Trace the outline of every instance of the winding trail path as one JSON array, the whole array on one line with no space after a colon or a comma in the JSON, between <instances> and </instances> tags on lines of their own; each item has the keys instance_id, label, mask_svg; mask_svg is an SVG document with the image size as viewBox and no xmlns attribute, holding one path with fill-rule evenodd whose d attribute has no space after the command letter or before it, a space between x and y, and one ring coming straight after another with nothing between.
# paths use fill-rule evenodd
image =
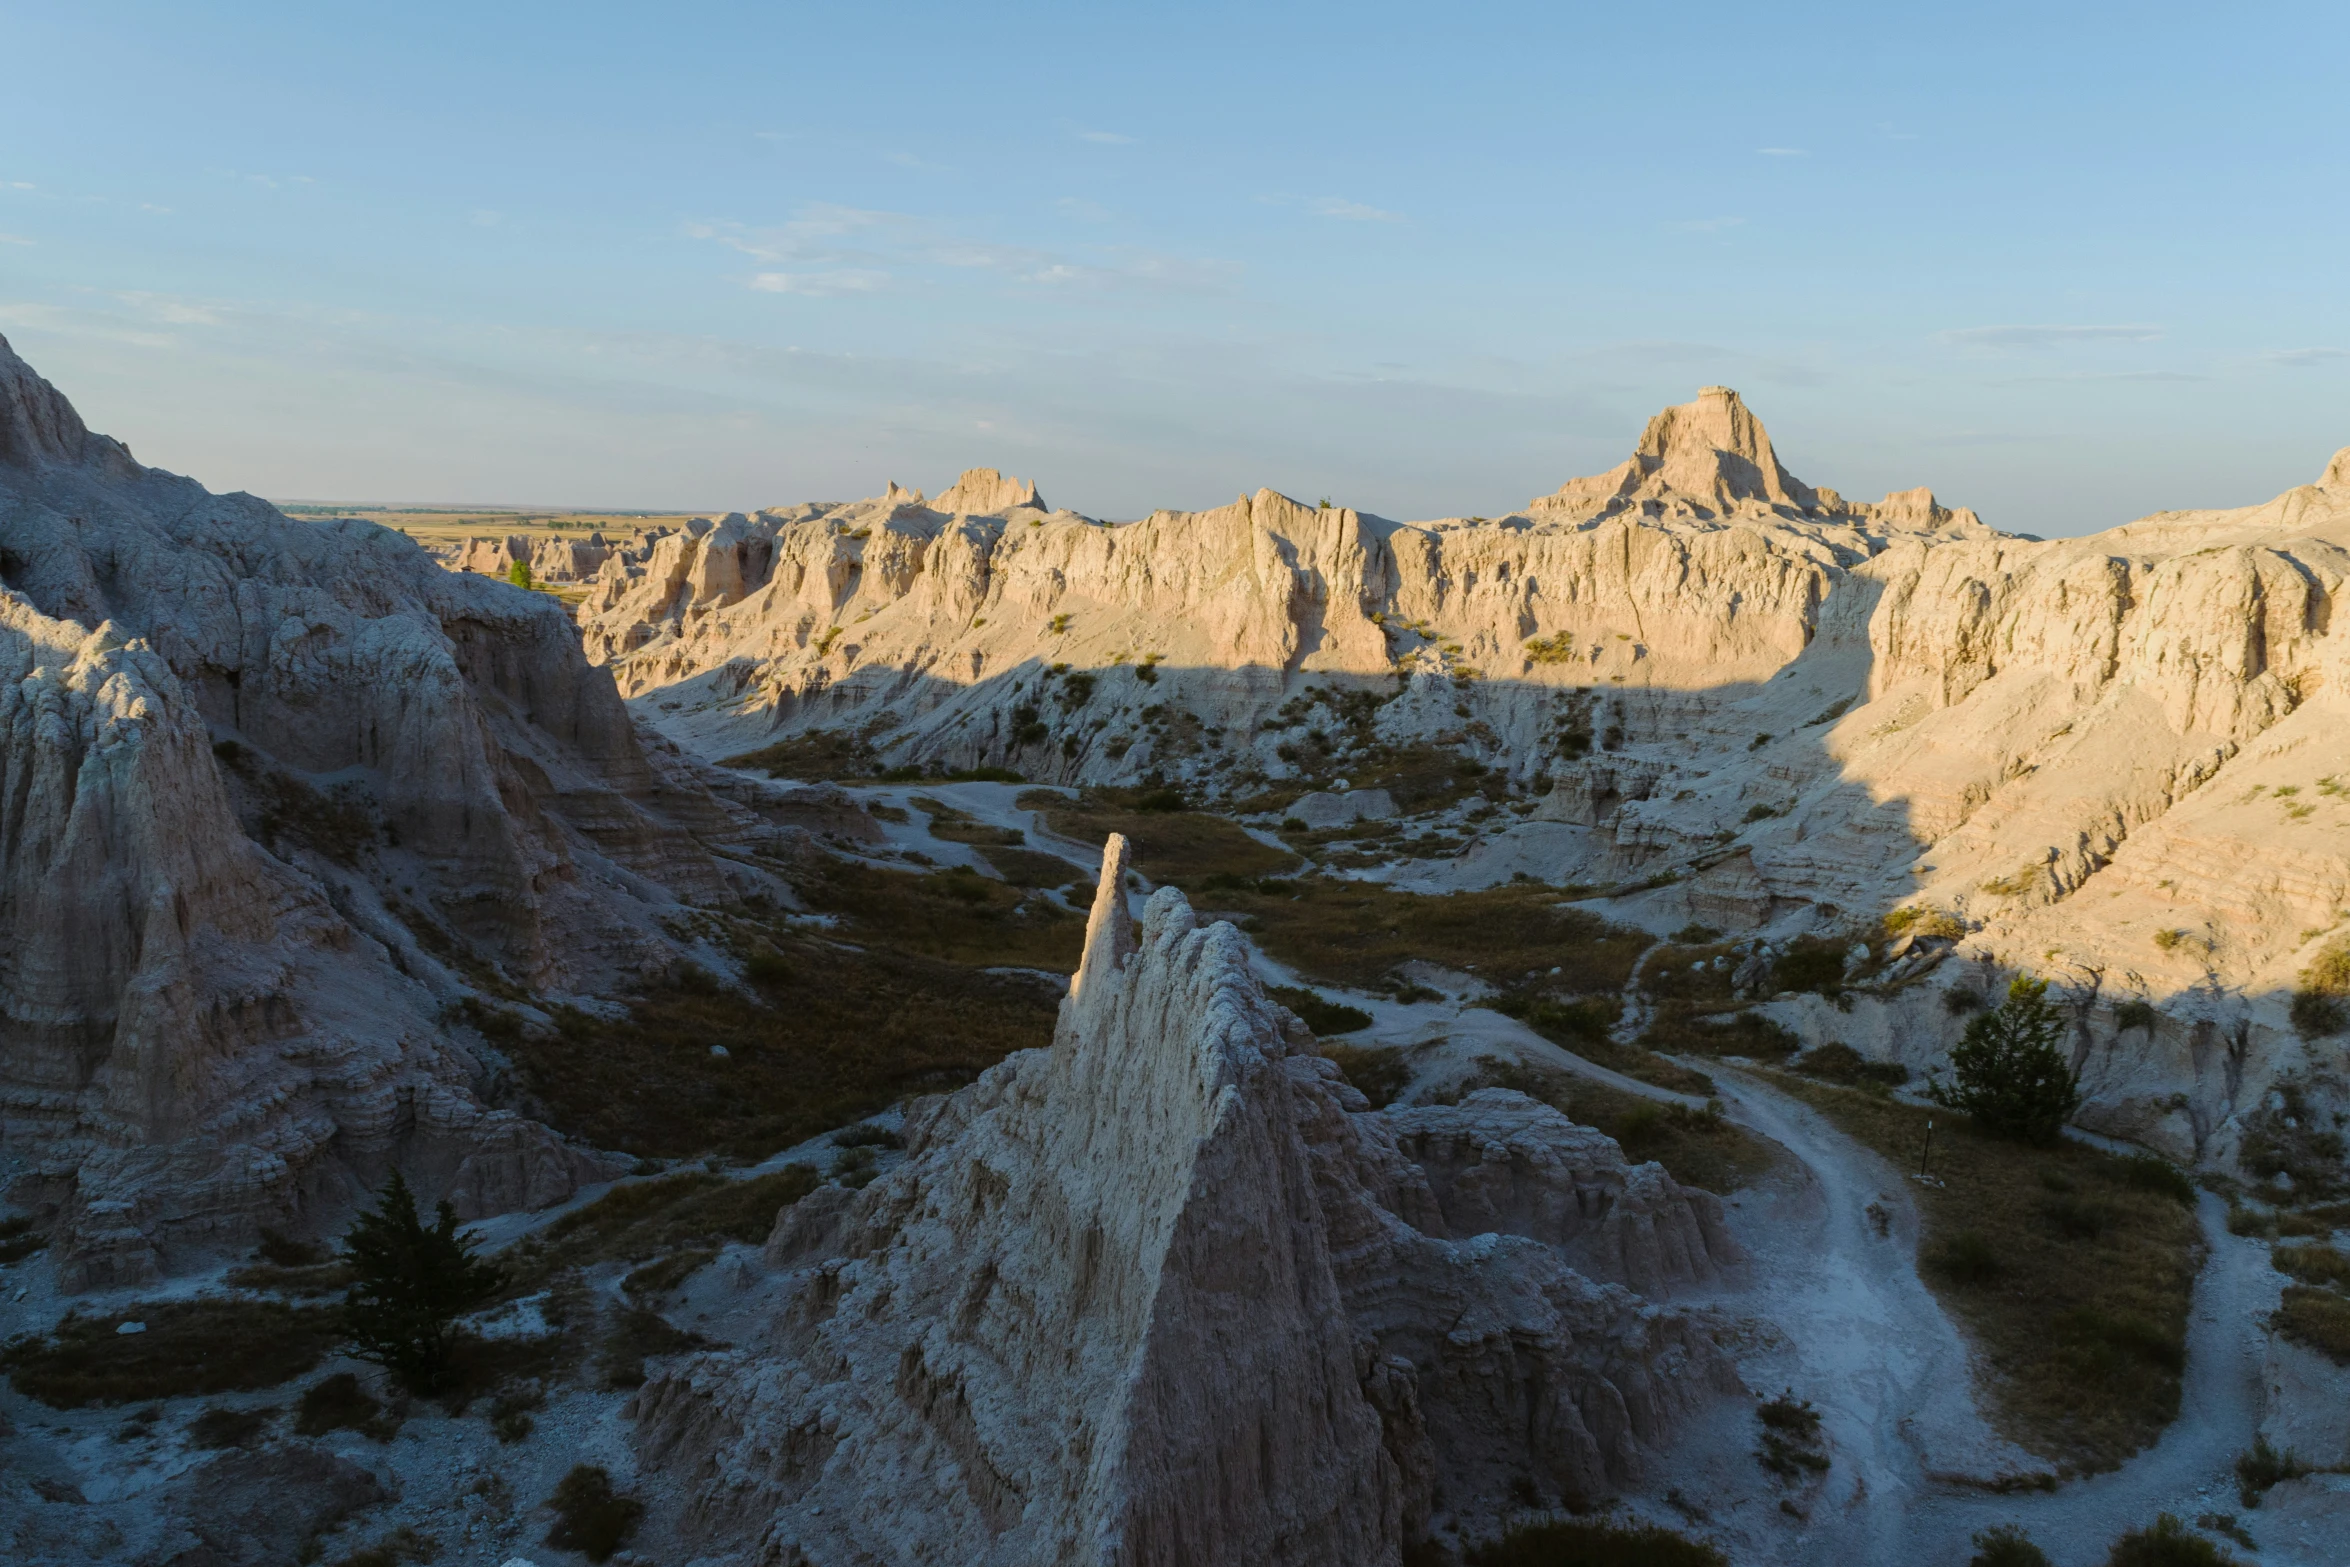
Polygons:
<instances>
[{"instance_id":1,"label":"winding trail path","mask_svg":"<svg viewBox=\"0 0 2350 1567\"><path fill-rule=\"evenodd\" d=\"M1953 1479L2033 1472L2046 1466L1993 1433L1974 1404L1970 1369L1959 1330L1920 1279L1915 1264L1918 1217L1904 1177L1807 1106L1736 1070L1710 1062L1732 1119L1783 1144L1812 1174L1820 1195L1818 1213L1775 1225L1759 1247L1757 1288L1744 1304L1775 1322L1792 1341L1789 1353L1853 1474L1829 1492L1793 1559L1897 1567L1959 1567L1971 1557L1971 1535L2000 1523L2019 1523L2059 1562L2099 1561L2116 1534L2151 1522L2156 1513L2237 1512L2232 1461L2254 1441L2262 1405L2260 1316L2275 1306L2281 1284L2260 1243L2227 1234L2224 1205L2209 1193L2199 1195L2198 1215L2209 1250L2191 1305L2181 1412L2157 1443L2114 1471L2047 1492L2000 1495ZM1868 1213L1873 1202L1887 1214L1882 1235Z\"/></svg>"}]
</instances>

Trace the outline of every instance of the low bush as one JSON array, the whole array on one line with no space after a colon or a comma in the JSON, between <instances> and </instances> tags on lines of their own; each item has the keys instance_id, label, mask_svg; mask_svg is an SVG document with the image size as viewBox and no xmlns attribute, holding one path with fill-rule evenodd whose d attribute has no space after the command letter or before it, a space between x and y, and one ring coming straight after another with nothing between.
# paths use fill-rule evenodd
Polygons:
<instances>
[{"instance_id":1,"label":"low bush","mask_svg":"<svg viewBox=\"0 0 2350 1567\"><path fill-rule=\"evenodd\" d=\"M509 1389L493 1399L489 1417L490 1428L501 1444L512 1444L527 1439L535 1427L532 1413L544 1406L544 1391L534 1383Z\"/></svg>"},{"instance_id":2,"label":"low bush","mask_svg":"<svg viewBox=\"0 0 2350 1567\"><path fill-rule=\"evenodd\" d=\"M1976 1553L1970 1558L1969 1567L2052 1567L2050 1559L2018 1525L2004 1525L1976 1534L1972 1539Z\"/></svg>"},{"instance_id":3,"label":"low bush","mask_svg":"<svg viewBox=\"0 0 2350 1567\"><path fill-rule=\"evenodd\" d=\"M1341 1003L1334 1003L1312 990L1300 987L1268 987L1268 995L1297 1014L1317 1036L1325 1037L1359 1031L1373 1023L1372 1015L1362 1009Z\"/></svg>"},{"instance_id":4,"label":"low bush","mask_svg":"<svg viewBox=\"0 0 2350 1567\"><path fill-rule=\"evenodd\" d=\"M2307 1475L2313 1471L2290 1447L2281 1453L2261 1436L2251 1449L2239 1455L2234 1464L2241 1503L2249 1509L2257 1509L2265 1493L2279 1483Z\"/></svg>"},{"instance_id":5,"label":"low bush","mask_svg":"<svg viewBox=\"0 0 2350 1567\"><path fill-rule=\"evenodd\" d=\"M398 1428L398 1417L386 1415L382 1402L369 1393L355 1374L344 1371L325 1378L304 1391L296 1406L294 1428L299 1435L317 1437L339 1429L351 1429L378 1441L388 1441Z\"/></svg>"},{"instance_id":6,"label":"low bush","mask_svg":"<svg viewBox=\"0 0 2350 1567\"><path fill-rule=\"evenodd\" d=\"M2151 1527L2127 1532L2112 1543L2105 1567L2244 1567L2243 1562L2211 1541L2193 1533L2181 1519L2169 1513L2161 1513Z\"/></svg>"},{"instance_id":7,"label":"low bush","mask_svg":"<svg viewBox=\"0 0 2350 1567\"><path fill-rule=\"evenodd\" d=\"M2292 1200L2305 1203L2334 1197L2350 1187L2350 1170L2345 1170L2345 1136L2310 1104L2304 1083L2287 1080L2275 1089L2278 1105L2264 1106L2247 1117L2239 1157L2244 1169L2263 1180L2288 1182Z\"/></svg>"},{"instance_id":8,"label":"low bush","mask_svg":"<svg viewBox=\"0 0 2350 1567\"><path fill-rule=\"evenodd\" d=\"M1729 1567L1729 1558L1719 1549L1657 1525L1568 1518L1514 1527L1494 1541L1469 1548L1463 1557L1468 1567Z\"/></svg>"},{"instance_id":9,"label":"low bush","mask_svg":"<svg viewBox=\"0 0 2350 1567\"><path fill-rule=\"evenodd\" d=\"M236 1298L201 1297L173 1302L149 1302L95 1316L67 1316L48 1333L19 1336L0 1349L0 1365L19 1392L57 1409L259 1390L276 1386L310 1371L338 1341L340 1329L332 1311ZM128 1335L116 1331L124 1322L143 1322L145 1330Z\"/></svg>"},{"instance_id":10,"label":"low bush","mask_svg":"<svg viewBox=\"0 0 2350 1567\"><path fill-rule=\"evenodd\" d=\"M2350 964L2350 937L2340 937L2326 945L2303 971L2291 1004L2291 1016L2296 1028L2306 1036L2313 1037L2335 1034L2350 1026Z\"/></svg>"},{"instance_id":11,"label":"low bush","mask_svg":"<svg viewBox=\"0 0 2350 1567\"><path fill-rule=\"evenodd\" d=\"M2152 1003L2143 1000L2131 999L2116 1003L2113 1009L2114 1024L2118 1032L2137 1029L2151 1032L2162 1015Z\"/></svg>"},{"instance_id":12,"label":"low bush","mask_svg":"<svg viewBox=\"0 0 2350 1567\"><path fill-rule=\"evenodd\" d=\"M265 1431L278 1412L274 1407L239 1409L215 1405L204 1409L188 1426L190 1445L200 1449L219 1449L244 1446L256 1439Z\"/></svg>"},{"instance_id":13,"label":"low bush","mask_svg":"<svg viewBox=\"0 0 2350 1567\"><path fill-rule=\"evenodd\" d=\"M1840 994L1845 988L1845 947L1833 942L1809 936L1797 938L1773 963L1771 988L1780 991L1812 992L1828 996Z\"/></svg>"},{"instance_id":14,"label":"low bush","mask_svg":"<svg viewBox=\"0 0 2350 1567\"><path fill-rule=\"evenodd\" d=\"M545 1503L558 1514L545 1542L560 1549L577 1550L597 1564L606 1561L634 1535L645 1509L640 1501L614 1490L608 1471L601 1466L583 1464L572 1467Z\"/></svg>"},{"instance_id":15,"label":"low bush","mask_svg":"<svg viewBox=\"0 0 2350 1567\"><path fill-rule=\"evenodd\" d=\"M698 1248L671 1253L632 1271L622 1279L622 1291L632 1299L640 1296L657 1297L668 1293L717 1256L716 1248Z\"/></svg>"}]
</instances>

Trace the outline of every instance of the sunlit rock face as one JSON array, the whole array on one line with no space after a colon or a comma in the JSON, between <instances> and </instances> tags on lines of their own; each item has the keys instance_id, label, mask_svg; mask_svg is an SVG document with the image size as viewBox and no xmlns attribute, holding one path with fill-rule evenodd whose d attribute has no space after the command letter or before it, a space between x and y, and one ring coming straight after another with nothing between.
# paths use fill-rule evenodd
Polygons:
<instances>
[{"instance_id":1,"label":"sunlit rock face","mask_svg":"<svg viewBox=\"0 0 2350 1567\"><path fill-rule=\"evenodd\" d=\"M64 1279L71 1287L145 1277L180 1254L248 1243L257 1222L301 1228L398 1164L471 1215L558 1199L607 1166L534 1123L483 1108L469 1089L482 1065L442 1024L464 961L540 989L587 989L671 951L656 915L671 900L719 895L727 883L694 835L740 828L679 755L642 743L607 674L587 664L560 607L543 597L444 571L396 532L362 523L297 524L250 495L216 496L87 430L68 402L0 344L0 947L0 1080L12 1199L55 1218Z\"/></svg>"},{"instance_id":2,"label":"sunlit rock face","mask_svg":"<svg viewBox=\"0 0 2350 1567\"><path fill-rule=\"evenodd\" d=\"M816 729L864 735L880 761L1003 767L1059 783L1166 781L1228 799L1299 777L1324 785L1372 746L1437 745L1497 770L1537 804L1410 885L1485 885L1521 874L1568 885L1665 885L1619 907L1661 933L1694 920L1732 933L1845 928L1907 905L1949 913L1968 931L1966 986L1989 993L2019 966L2054 976L2076 1008L2091 1120L2186 1155L2214 1148L2240 1103L2280 1074L2317 1069L2284 1018L2295 979L2350 900L2350 821L2334 779L2350 775L2349 645L2332 621L2350 556L2350 462L2337 455L2317 482L2242 511L2160 514L2102 534L2047 542L1999 533L1920 488L1862 504L1794 477L1738 395L1718 386L1653 418L1625 464L1533 501L1518 515L1405 524L1261 491L1222 508L1109 525L1027 504L1033 487L981 475L927 504L917 491L739 515L607 561L583 619L587 644L641 711L689 746L722 756ZM1871 1037L1920 1064L1938 1057L1960 1024L1929 995ZM2122 1001L2159 1005L2163 1021L2125 1038L2111 1018ZM1341 720L1339 697L1369 704L1365 721Z\"/></svg>"}]
</instances>

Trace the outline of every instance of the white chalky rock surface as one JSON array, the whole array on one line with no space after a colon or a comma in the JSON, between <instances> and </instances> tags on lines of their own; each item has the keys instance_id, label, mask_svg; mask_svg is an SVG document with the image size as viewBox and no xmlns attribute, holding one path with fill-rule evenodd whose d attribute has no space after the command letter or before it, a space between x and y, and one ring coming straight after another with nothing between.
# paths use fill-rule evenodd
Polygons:
<instances>
[{"instance_id":1,"label":"white chalky rock surface","mask_svg":"<svg viewBox=\"0 0 2350 1567\"><path fill-rule=\"evenodd\" d=\"M396 532L364 523L297 524L250 495L213 496L191 480L140 466L0 342L0 1026L0 1084L13 1204L57 1213L53 1255L68 1289L139 1281L192 1256L251 1245L256 1226L331 1222L396 1164L467 1217L556 1200L612 1168L527 1119L483 1107L472 1090L485 1065L442 1019L461 985L445 955L463 949L538 989L590 989L675 952L657 917L680 898L723 896L729 883L694 834L745 830L675 752L643 744L605 674L586 665L562 611L547 598L443 570Z\"/></svg>"}]
</instances>

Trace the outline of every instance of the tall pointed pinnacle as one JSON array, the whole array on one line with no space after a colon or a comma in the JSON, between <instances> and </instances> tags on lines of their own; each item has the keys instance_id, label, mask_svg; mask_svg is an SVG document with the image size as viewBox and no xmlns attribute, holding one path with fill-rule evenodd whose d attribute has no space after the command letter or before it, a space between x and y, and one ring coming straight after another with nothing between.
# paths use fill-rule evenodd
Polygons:
<instances>
[{"instance_id":1,"label":"tall pointed pinnacle","mask_svg":"<svg viewBox=\"0 0 2350 1567\"><path fill-rule=\"evenodd\" d=\"M1104 979L1122 967L1126 958L1138 948L1134 925L1124 889L1130 862L1129 841L1121 834L1112 833L1105 841L1102 868L1090 914L1080 966L1069 987L1072 1000L1081 996L1089 982L1098 976Z\"/></svg>"}]
</instances>

